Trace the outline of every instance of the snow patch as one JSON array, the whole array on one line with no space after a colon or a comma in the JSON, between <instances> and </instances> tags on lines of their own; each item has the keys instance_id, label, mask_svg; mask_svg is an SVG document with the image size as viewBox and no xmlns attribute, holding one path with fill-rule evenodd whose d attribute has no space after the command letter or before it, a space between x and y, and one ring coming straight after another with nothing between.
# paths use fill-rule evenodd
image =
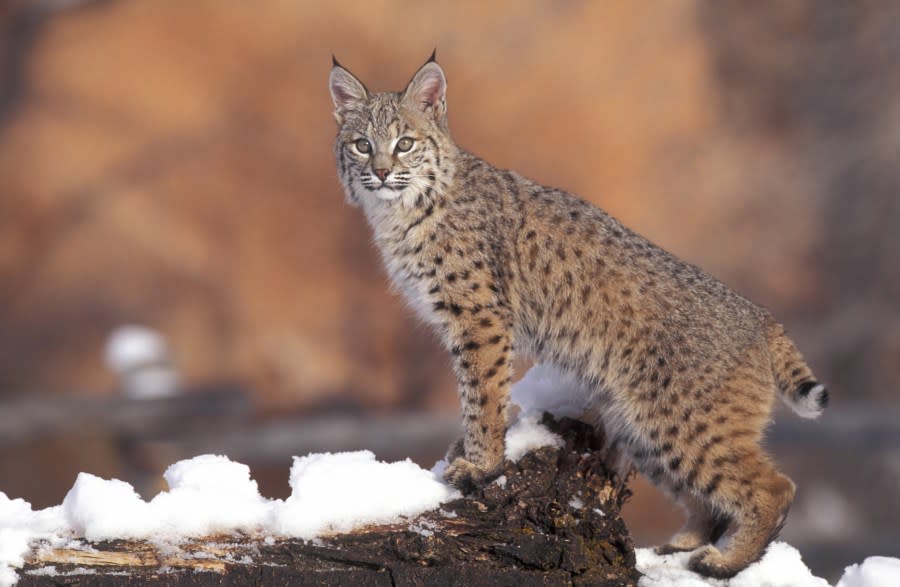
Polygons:
<instances>
[{"instance_id":1,"label":"snow patch","mask_svg":"<svg viewBox=\"0 0 900 587\"><path fill-rule=\"evenodd\" d=\"M118 375L122 391L130 397L137 399L147 399L171 396L180 392L180 379L172 363L167 343L162 334L148 327L137 325L125 325L117 328L111 332L107 339L104 356L107 367Z\"/></svg>"},{"instance_id":2,"label":"snow patch","mask_svg":"<svg viewBox=\"0 0 900 587\"><path fill-rule=\"evenodd\" d=\"M506 436L506 442L505 455L506 459L516 462L529 452L536 449L547 446L558 447L565 446L562 438L549 430L539 422L540 415L536 413L521 414L519 418L508 430Z\"/></svg>"},{"instance_id":3,"label":"snow patch","mask_svg":"<svg viewBox=\"0 0 900 587\"><path fill-rule=\"evenodd\" d=\"M511 387L511 400L526 413L536 413L549 412L557 417L577 418L585 413L590 405L588 391L574 377L550 364L536 364L517 382Z\"/></svg>"},{"instance_id":4,"label":"snow patch","mask_svg":"<svg viewBox=\"0 0 900 587\"><path fill-rule=\"evenodd\" d=\"M158 494L150 503L151 512L160 523L155 535L176 540L184 536L201 536L222 532L245 531L250 533L259 531L266 526L274 502L261 496L256 481L251 479L249 466L234 462L224 456L202 455L189 460L181 461L169 467L164 474L171 491Z\"/></svg>"},{"instance_id":5,"label":"snow patch","mask_svg":"<svg viewBox=\"0 0 900 587\"><path fill-rule=\"evenodd\" d=\"M846 567L844 574L835 587L897 587L900 583L900 559L896 558L880 556L867 557L862 563Z\"/></svg>"},{"instance_id":6,"label":"snow patch","mask_svg":"<svg viewBox=\"0 0 900 587\"><path fill-rule=\"evenodd\" d=\"M505 458L515 462L522 458L526 453L545 446L560 447L565 446L562 438L539 423L544 412L549 412L558 417L576 417L584 413L587 402L587 396L574 378L550 365L537 364L527 371L523 378L511 387L511 401L522 409L518 418L507 430Z\"/></svg>"},{"instance_id":7,"label":"snow patch","mask_svg":"<svg viewBox=\"0 0 900 587\"><path fill-rule=\"evenodd\" d=\"M729 581L706 578L687 569L687 564L692 552L658 555L652 549L644 548L636 550L638 570L645 575L639 581L640 587L698 587L702 586L737 587L829 587L828 583L823 579L813 575L803 562L798 551L787 543L774 541L768 548L761 560L749 566Z\"/></svg>"},{"instance_id":8,"label":"snow patch","mask_svg":"<svg viewBox=\"0 0 900 587\"><path fill-rule=\"evenodd\" d=\"M728 585L735 587L829 587L827 581L813 575L803 562L800 553L794 548L785 542L775 542L770 544L761 560L751 565L732 579Z\"/></svg>"},{"instance_id":9,"label":"snow patch","mask_svg":"<svg viewBox=\"0 0 900 587\"><path fill-rule=\"evenodd\" d=\"M709 585L722 585L722 582L711 583L706 579L688 570L686 566L691 553L678 553L662 556L656 554L651 548L640 548L635 550L636 558L636 568L644 575L639 581L639 587L699 587Z\"/></svg>"},{"instance_id":10,"label":"snow patch","mask_svg":"<svg viewBox=\"0 0 900 587\"><path fill-rule=\"evenodd\" d=\"M105 351L105 359L109 368L119 373L138 368L145 364L167 359L169 353L164 337L156 331L147 327L136 325L125 325L117 328L111 332L107 340Z\"/></svg>"},{"instance_id":11,"label":"snow patch","mask_svg":"<svg viewBox=\"0 0 900 587\"><path fill-rule=\"evenodd\" d=\"M29 550L29 542L30 534L26 529L14 528L2 528L0 531L0 561L8 565L18 567L24 565L25 557Z\"/></svg>"},{"instance_id":12,"label":"snow patch","mask_svg":"<svg viewBox=\"0 0 900 587\"><path fill-rule=\"evenodd\" d=\"M292 495L283 502L277 502L273 509L272 529L278 534L308 539L324 533L345 532L366 525L392 522L403 516L414 516L460 496L459 492L445 484L433 473L422 469L410 460L391 463L378 462L371 450L357 452L316 454L295 458L290 477Z\"/></svg>"},{"instance_id":13,"label":"snow patch","mask_svg":"<svg viewBox=\"0 0 900 587\"><path fill-rule=\"evenodd\" d=\"M129 483L81 472L61 505L36 511L23 499L11 499L0 491L0 587L13 586L18 579L15 569L24 565L26 557L38 541L45 541L52 547L70 545L79 537L87 540L138 539L174 544L189 538L221 533L244 532L274 543L275 536L309 539L325 533L346 532L368 524L396 522L434 508L461 495L438 477L407 460L393 463L378 462L369 450L349 453L315 454L295 459L290 474L291 496L284 500L262 498L247 466L217 455L204 455L175 463L163 474L170 488L148 501L143 500Z\"/></svg>"},{"instance_id":14,"label":"snow patch","mask_svg":"<svg viewBox=\"0 0 900 587\"><path fill-rule=\"evenodd\" d=\"M62 506L66 522L78 534L91 541L116 538L130 539L141 538L153 532L155 523L152 517L149 505L141 499L130 484L116 479L106 480L91 474L81 472L78 476L74 485L64 499Z\"/></svg>"}]
</instances>

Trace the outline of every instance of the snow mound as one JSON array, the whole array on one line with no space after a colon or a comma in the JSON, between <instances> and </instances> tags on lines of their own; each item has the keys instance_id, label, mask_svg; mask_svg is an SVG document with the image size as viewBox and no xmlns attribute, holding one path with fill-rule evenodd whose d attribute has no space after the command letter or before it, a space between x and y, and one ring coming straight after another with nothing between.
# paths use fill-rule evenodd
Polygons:
<instances>
[{"instance_id":1,"label":"snow mound","mask_svg":"<svg viewBox=\"0 0 900 587\"><path fill-rule=\"evenodd\" d=\"M846 567L844 574L835 587L895 587L900 586L900 559L896 558L880 556L867 557L861 564L856 564Z\"/></svg>"},{"instance_id":2,"label":"snow mound","mask_svg":"<svg viewBox=\"0 0 900 587\"><path fill-rule=\"evenodd\" d=\"M148 501L143 500L129 483L114 479L105 479L81 472L61 505L35 511L23 499L11 499L0 491L0 587L14 585L18 578L15 569L24 565L26 556L37 541L44 540L55 546L80 538L92 541L119 539L141 539L178 544L185 539L219 533L243 532L262 537L280 536L308 539L330 532L345 532L372 523L391 523L439 507L442 503L459 497L459 492L408 460L394 463L379 462L369 450L351 453L315 454L295 459L290 475L291 496L281 501L262 497L248 467L222 456L204 455L175 463L163 474L170 488Z\"/></svg>"},{"instance_id":3,"label":"snow mound","mask_svg":"<svg viewBox=\"0 0 900 587\"><path fill-rule=\"evenodd\" d=\"M521 408L521 412L517 420L511 424L506 435L505 457L514 462L519 460L528 452L545 446L562 447L564 443L561 437L547 429L539 422L544 412L548 412L558 417L577 417L585 412L588 398L583 389L573 377L551 365L545 364L537 364L527 371L521 380L511 386L511 402Z\"/></svg>"},{"instance_id":4,"label":"snow mound","mask_svg":"<svg viewBox=\"0 0 900 587\"><path fill-rule=\"evenodd\" d=\"M691 552L666 555L658 555L648 548L636 549L637 569L644 575L639 582L640 587L829 587L829 583L824 579L814 576L802 561L800 554L795 548L784 542L773 542L759 561L749 566L730 580L717 580L704 577L686 569ZM900 559L873 555L861 563L848 566L836 587L900 587Z\"/></svg>"},{"instance_id":5,"label":"snow mound","mask_svg":"<svg viewBox=\"0 0 900 587\"><path fill-rule=\"evenodd\" d=\"M79 474L73 487L64 499L62 507L66 522L76 534L91 541L120 539L146 539L178 541L187 537L208 535L216 532L257 531L264 525L271 507L269 501L260 496L256 482L251 480L249 467L221 456L203 455L171 465L164 475L170 491L160 493L148 503L138 495L130 484L115 479L107 480L85 473Z\"/></svg>"},{"instance_id":6,"label":"snow mound","mask_svg":"<svg viewBox=\"0 0 900 587\"><path fill-rule=\"evenodd\" d=\"M506 459L516 462L528 452L546 446L561 447L565 444L562 438L548 429L539 422L539 415L532 413L528 413L520 416L518 420L507 430L505 454Z\"/></svg>"},{"instance_id":7,"label":"snow mound","mask_svg":"<svg viewBox=\"0 0 900 587\"><path fill-rule=\"evenodd\" d=\"M589 405L589 393L574 377L550 364L536 364L517 382L511 388L511 401L521 407L524 413L534 413L549 412L557 417L577 418L584 413Z\"/></svg>"},{"instance_id":8,"label":"snow mound","mask_svg":"<svg viewBox=\"0 0 900 587\"><path fill-rule=\"evenodd\" d=\"M325 533L346 532L365 525L393 522L402 516L412 517L459 496L458 492L446 485L434 473L424 470L409 460L391 463L378 462L370 450L356 452L316 454L295 458L291 471L292 495L283 502L277 502L273 509L273 529L276 534L308 539Z\"/></svg>"},{"instance_id":9,"label":"snow mound","mask_svg":"<svg viewBox=\"0 0 900 587\"><path fill-rule=\"evenodd\" d=\"M119 373L128 371L150 363L167 360L169 354L168 347L163 336L155 330L140 325L126 325L116 328L108 337L105 350L105 360L108 367L112 370Z\"/></svg>"},{"instance_id":10,"label":"snow mound","mask_svg":"<svg viewBox=\"0 0 900 587\"><path fill-rule=\"evenodd\" d=\"M687 569L687 563L692 553L688 552L668 555L657 555L651 548L636 549L638 571L644 574L639 583L640 587L697 587L701 586L758 587L828 587L829 585L824 579L815 577L802 561L799 553L796 549L784 542L773 542L768 548L761 560L752 564L729 581L710 579L697 574Z\"/></svg>"},{"instance_id":11,"label":"snow mound","mask_svg":"<svg viewBox=\"0 0 900 587\"><path fill-rule=\"evenodd\" d=\"M232 532L238 530L252 533L266 527L274 501L261 497L256 481L251 479L249 466L234 462L223 456L203 455L189 460L181 461L169 467L163 475L171 490L158 494L149 504L154 516L160 521L156 535L176 540L186 536L201 536L221 532Z\"/></svg>"},{"instance_id":12,"label":"snow mound","mask_svg":"<svg viewBox=\"0 0 900 587\"><path fill-rule=\"evenodd\" d=\"M163 335L153 329L138 325L125 325L117 328L108 336L104 353L104 357L107 367L119 376L121 389L127 396L137 399L150 399L170 396L180 392L180 380L177 372L172 363L168 346Z\"/></svg>"}]
</instances>

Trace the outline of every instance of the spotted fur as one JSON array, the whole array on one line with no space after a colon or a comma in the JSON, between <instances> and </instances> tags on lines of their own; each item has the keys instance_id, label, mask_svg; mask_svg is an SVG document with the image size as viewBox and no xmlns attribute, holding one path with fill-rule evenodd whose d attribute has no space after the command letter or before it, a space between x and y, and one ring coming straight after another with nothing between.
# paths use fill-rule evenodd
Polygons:
<instances>
[{"instance_id":1,"label":"spotted fur","mask_svg":"<svg viewBox=\"0 0 900 587\"><path fill-rule=\"evenodd\" d=\"M759 445L776 392L802 416L817 417L828 396L781 327L768 313L707 274L635 234L606 213L571 194L538 184L514 172L494 167L455 145L448 130L445 75L433 58L421 68L401 93L373 93L336 61L329 80L338 128L335 151L340 179L348 201L363 208L391 279L418 314L435 328L453 358L462 408L465 436L451 448L446 478L462 488L489 480L502 464L512 352L524 353L568 371L589 390L592 404L584 417L604 429L622 457L679 501L690 514L686 525L661 551L694 550L691 567L710 576L729 577L758 558L782 525L794 494L794 484L776 470Z\"/></svg>"}]
</instances>

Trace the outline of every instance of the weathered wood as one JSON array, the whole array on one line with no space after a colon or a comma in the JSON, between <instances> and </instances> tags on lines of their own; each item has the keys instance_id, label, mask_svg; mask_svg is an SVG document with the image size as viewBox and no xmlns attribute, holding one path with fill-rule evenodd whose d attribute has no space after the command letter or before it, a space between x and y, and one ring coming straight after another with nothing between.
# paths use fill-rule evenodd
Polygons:
<instances>
[{"instance_id":1,"label":"weathered wood","mask_svg":"<svg viewBox=\"0 0 900 587\"><path fill-rule=\"evenodd\" d=\"M636 585L633 545L618 512L629 494L623 483L608 471L603 462L602 441L587 426L568 420L556 422L548 418L544 421L563 436L567 445L561 449L546 447L528 454L517 463L508 462L500 479L440 508L397 525L369 527L352 533L324 537L313 541L268 539L262 536L220 536L173 545L120 541L92 544L82 549L38 548L21 573L20 587L57 584L193 586L222 585L512 585L587 585L610 586Z\"/></svg>"}]
</instances>

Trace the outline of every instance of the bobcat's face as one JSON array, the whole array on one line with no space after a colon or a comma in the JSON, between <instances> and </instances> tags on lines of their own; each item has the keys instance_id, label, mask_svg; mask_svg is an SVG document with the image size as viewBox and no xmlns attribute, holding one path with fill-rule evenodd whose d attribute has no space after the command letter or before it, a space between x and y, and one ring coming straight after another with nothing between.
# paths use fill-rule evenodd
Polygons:
<instances>
[{"instance_id":1,"label":"bobcat's face","mask_svg":"<svg viewBox=\"0 0 900 587\"><path fill-rule=\"evenodd\" d=\"M429 61L417 73L403 92L370 94L363 84L348 71L335 62L331 75L330 87L335 106L334 114L339 126L335 149L339 173L349 203L360 204L366 197L387 201L401 199L405 202L414 202L421 197L428 198L434 190L440 191L441 147L448 139L444 95L446 84L441 68L433 61Z\"/></svg>"},{"instance_id":2,"label":"bobcat's face","mask_svg":"<svg viewBox=\"0 0 900 587\"><path fill-rule=\"evenodd\" d=\"M352 195L358 198L370 194L383 200L392 200L401 196L405 190L416 195L434 188L436 155L432 135L439 131L435 125L427 125L405 113L395 94L379 94L369 99L362 111L348 113L338 133L336 148L341 179L351 188Z\"/></svg>"}]
</instances>

